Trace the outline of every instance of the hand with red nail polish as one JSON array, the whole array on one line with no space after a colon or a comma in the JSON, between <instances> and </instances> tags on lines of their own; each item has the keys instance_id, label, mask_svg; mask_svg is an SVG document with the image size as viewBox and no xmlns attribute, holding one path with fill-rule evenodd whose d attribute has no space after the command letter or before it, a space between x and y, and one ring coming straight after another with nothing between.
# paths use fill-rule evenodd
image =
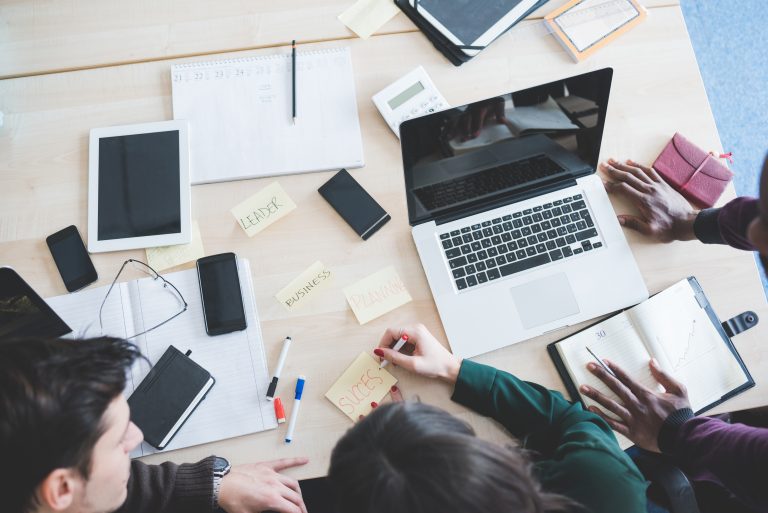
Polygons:
<instances>
[{"instance_id":1,"label":"hand with red nail polish","mask_svg":"<svg viewBox=\"0 0 768 513\"><path fill-rule=\"evenodd\" d=\"M390 395L394 403L395 402L403 402L404 399L401 390L395 385L393 385L390 390Z\"/></svg>"},{"instance_id":2,"label":"hand with red nail polish","mask_svg":"<svg viewBox=\"0 0 768 513\"><path fill-rule=\"evenodd\" d=\"M374 408L378 407L378 403L374 401L374 402L369 403L371 404L371 408L376 409Z\"/></svg>"},{"instance_id":3,"label":"hand with red nail polish","mask_svg":"<svg viewBox=\"0 0 768 513\"><path fill-rule=\"evenodd\" d=\"M461 359L452 354L421 324L398 329L394 328L387 329L380 342L379 347L374 350L374 354L414 373L427 377L438 377L450 383L455 383L461 366ZM415 347L412 354L407 354L393 350L392 347L405 332L409 335L408 343L401 351L410 345Z\"/></svg>"}]
</instances>

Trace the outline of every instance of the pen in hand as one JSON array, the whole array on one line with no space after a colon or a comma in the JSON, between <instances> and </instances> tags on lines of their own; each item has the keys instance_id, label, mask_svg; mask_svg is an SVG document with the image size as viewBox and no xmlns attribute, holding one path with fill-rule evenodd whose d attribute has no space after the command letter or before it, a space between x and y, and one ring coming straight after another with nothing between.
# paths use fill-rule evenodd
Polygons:
<instances>
[{"instance_id":1,"label":"pen in hand","mask_svg":"<svg viewBox=\"0 0 768 513\"><path fill-rule=\"evenodd\" d=\"M586 349L603 368L603 369L615 378L616 377L615 375L600 358L598 358L596 354L587 346L585 346Z\"/></svg>"}]
</instances>

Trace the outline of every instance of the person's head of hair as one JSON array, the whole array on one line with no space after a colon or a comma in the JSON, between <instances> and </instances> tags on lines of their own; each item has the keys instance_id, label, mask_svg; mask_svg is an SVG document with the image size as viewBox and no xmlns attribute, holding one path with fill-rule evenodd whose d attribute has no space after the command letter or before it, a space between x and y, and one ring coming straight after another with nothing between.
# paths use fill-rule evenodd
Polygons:
<instances>
[{"instance_id":1,"label":"person's head of hair","mask_svg":"<svg viewBox=\"0 0 768 513\"><path fill-rule=\"evenodd\" d=\"M760 179L759 194L759 210L758 215L749 226L746 234L761 256L764 268L768 262L768 155L766 155ZM768 272L768 266L765 271Z\"/></svg>"},{"instance_id":2,"label":"person's head of hair","mask_svg":"<svg viewBox=\"0 0 768 513\"><path fill-rule=\"evenodd\" d=\"M33 511L52 497L40 497L41 485L55 472L60 487L64 493L72 492L72 475L87 483L93 468L94 447L114 421L106 413L113 403L121 400L128 369L141 354L134 345L119 339L102 337L82 340L48 339L28 339L0 340L0 451L6 471L0 483L3 510L17 512ZM59 501L53 507L71 504ZM130 431L123 426L114 428ZM122 414L128 411L125 403Z\"/></svg>"},{"instance_id":3,"label":"person's head of hair","mask_svg":"<svg viewBox=\"0 0 768 513\"><path fill-rule=\"evenodd\" d=\"M576 504L565 497L544 492L531 472L531 463L521 450L497 445L477 438L471 427L441 409L420 403L400 402L380 406L346 433L333 450L328 477L341 513L382 513L387 512L410 513L450 512L475 513L499 511L510 513L524 513L562 511Z\"/></svg>"}]
</instances>

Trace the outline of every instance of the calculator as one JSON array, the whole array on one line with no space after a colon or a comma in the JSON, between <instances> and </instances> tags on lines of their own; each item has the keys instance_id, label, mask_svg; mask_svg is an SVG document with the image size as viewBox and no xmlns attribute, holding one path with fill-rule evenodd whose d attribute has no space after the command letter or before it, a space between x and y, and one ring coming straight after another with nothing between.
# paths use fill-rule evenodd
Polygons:
<instances>
[{"instance_id":1,"label":"calculator","mask_svg":"<svg viewBox=\"0 0 768 513\"><path fill-rule=\"evenodd\" d=\"M372 97L374 103L394 133L399 138L399 126L403 121L449 108L447 101L437 89L423 67L420 66L388 86Z\"/></svg>"}]
</instances>

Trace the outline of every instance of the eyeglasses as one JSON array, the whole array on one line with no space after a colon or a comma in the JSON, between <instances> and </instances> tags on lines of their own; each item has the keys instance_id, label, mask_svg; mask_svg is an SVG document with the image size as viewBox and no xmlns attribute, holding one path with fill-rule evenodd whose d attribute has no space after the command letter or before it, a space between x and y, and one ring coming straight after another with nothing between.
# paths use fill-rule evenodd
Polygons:
<instances>
[{"instance_id":1,"label":"eyeglasses","mask_svg":"<svg viewBox=\"0 0 768 513\"><path fill-rule=\"evenodd\" d=\"M100 327L103 333L103 320L102 322L103 309L112 290L124 269L130 264L132 268L137 270L149 276L154 280L161 280L163 289L168 290L178 302L181 310L165 320L154 326L141 332L125 338L127 340L143 335L157 328L166 324L183 313L188 309L188 304L183 297L179 290L172 284L146 263L132 259L128 259L122 265L110 286L99 309L99 319Z\"/></svg>"}]
</instances>

